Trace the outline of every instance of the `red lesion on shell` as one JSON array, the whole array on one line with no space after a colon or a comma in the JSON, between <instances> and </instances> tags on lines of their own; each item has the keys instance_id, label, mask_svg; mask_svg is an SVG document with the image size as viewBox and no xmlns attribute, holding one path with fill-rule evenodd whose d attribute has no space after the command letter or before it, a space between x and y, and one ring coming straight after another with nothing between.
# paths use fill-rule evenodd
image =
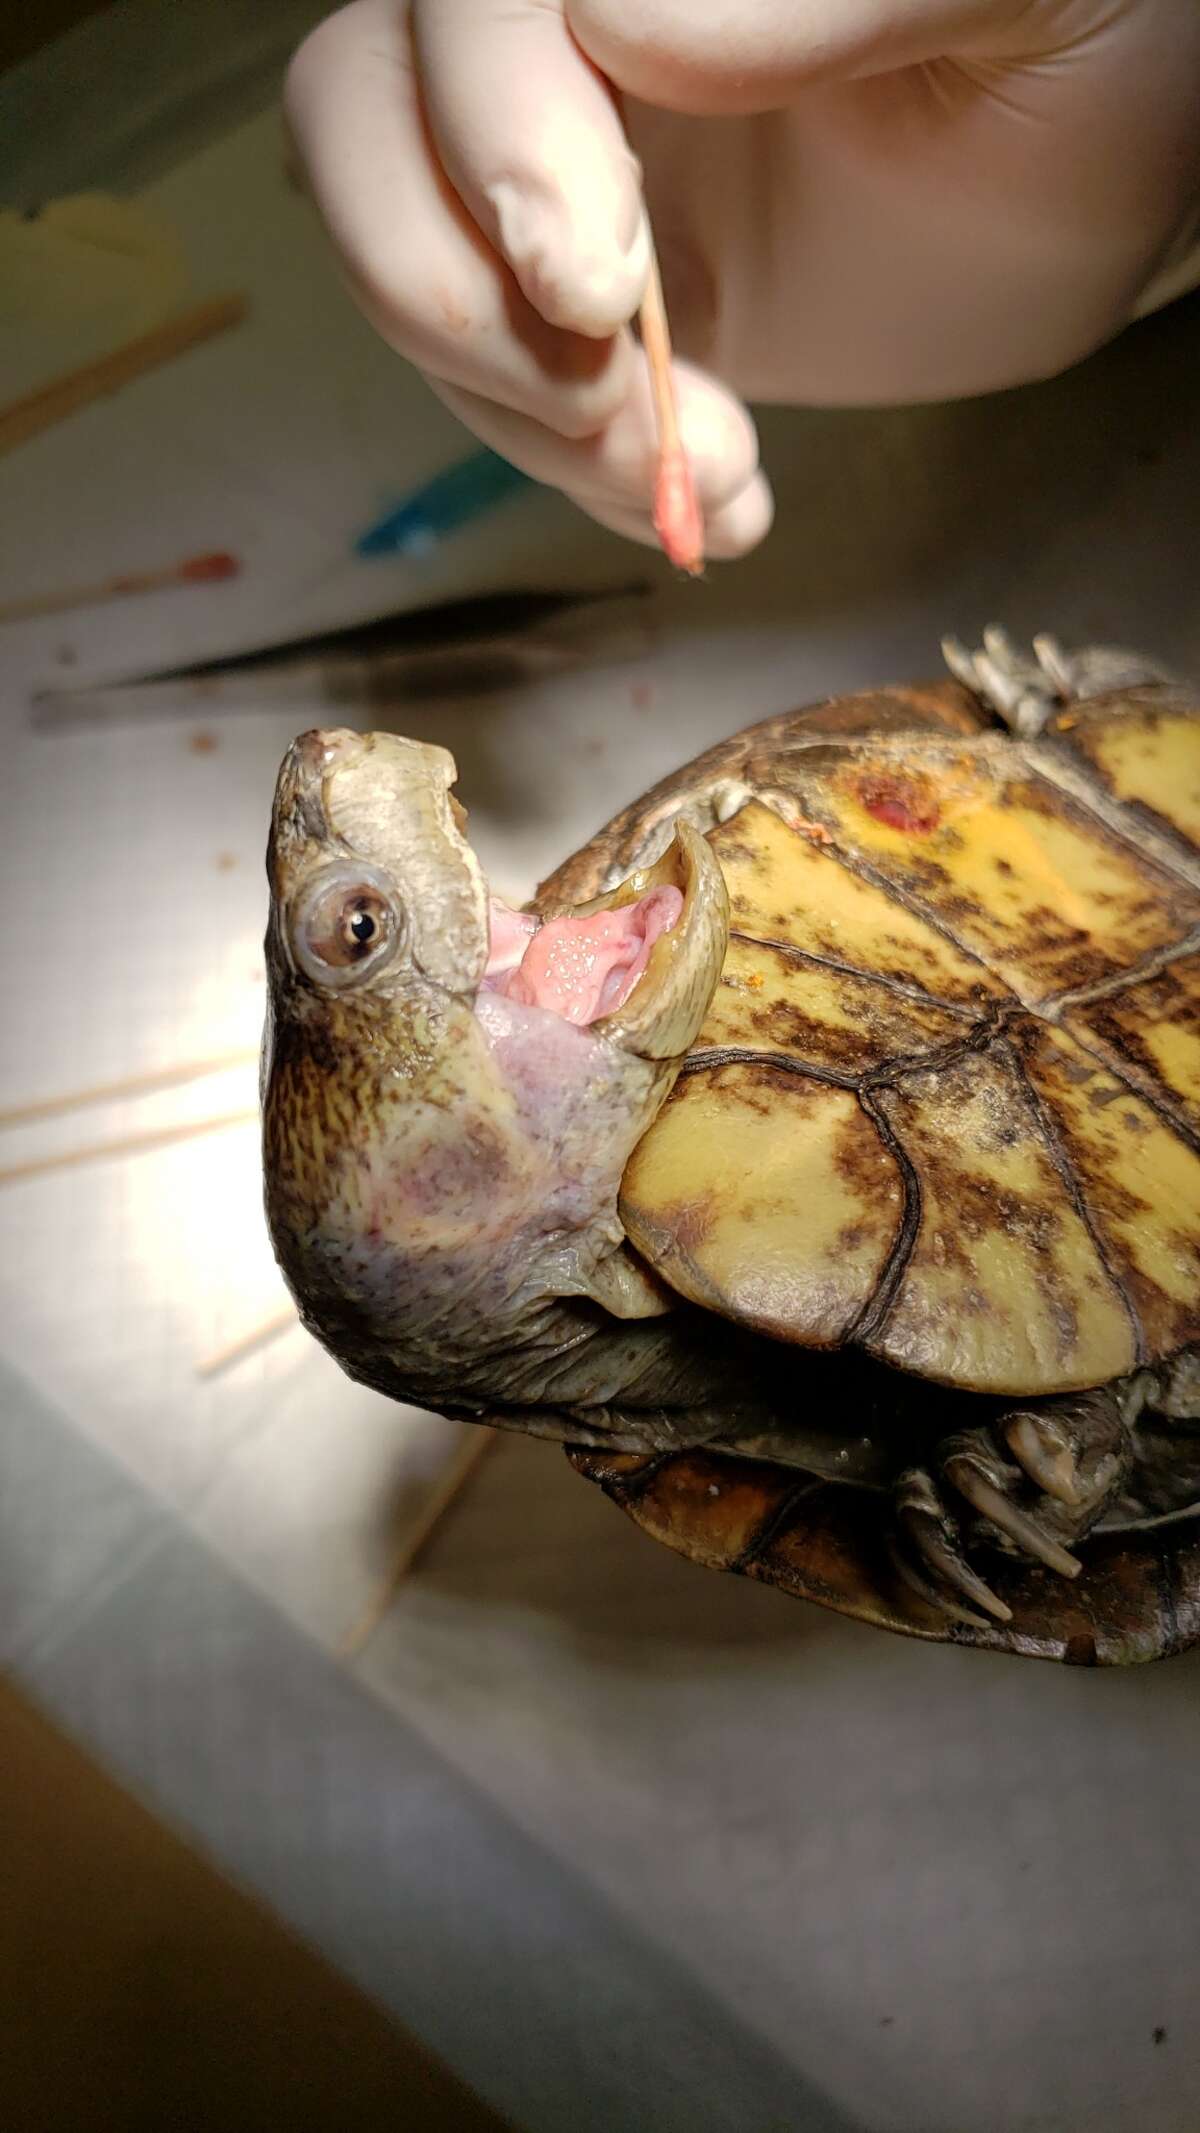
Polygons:
<instances>
[{"instance_id":1,"label":"red lesion on shell","mask_svg":"<svg viewBox=\"0 0 1200 2133\"><path fill-rule=\"evenodd\" d=\"M886 826L913 834L928 834L938 827L941 818L938 800L934 789L925 778L902 772L871 772L858 780L858 797L865 810Z\"/></svg>"}]
</instances>

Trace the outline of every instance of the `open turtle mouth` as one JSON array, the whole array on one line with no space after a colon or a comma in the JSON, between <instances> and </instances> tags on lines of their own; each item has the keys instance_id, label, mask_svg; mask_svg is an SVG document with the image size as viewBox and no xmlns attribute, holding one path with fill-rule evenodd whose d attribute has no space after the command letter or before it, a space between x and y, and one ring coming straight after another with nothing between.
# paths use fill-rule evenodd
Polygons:
<instances>
[{"instance_id":1,"label":"open turtle mouth","mask_svg":"<svg viewBox=\"0 0 1200 2133\"><path fill-rule=\"evenodd\" d=\"M655 943L677 925L685 906L682 889L663 882L628 902L577 914L543 918L513 909L494 896L489 896L489 952L481 989L499 993L522 1005L541 1008L581 1028L617 1012L627 1002L645 972Z\"/></svg>"},{"instance_id":2,"label":"open turtle mouth","mask_svg":"<svg viewBox=\"0 0 1200 2133\"><path fill-rule=\"evenodd\" d=\"M505 1000L520 1014L541 1017L591 1033L646 1061L679 1062L693 1043L719 977L728 940L729 901L719 866L701 832L681 816L666 851L602 894L581 903L555 901L549 889L531 910L517 911L496 897L488 897L489 948L475 1006L483 1016L489 1001Z\"/></svg>"}]
</instances>

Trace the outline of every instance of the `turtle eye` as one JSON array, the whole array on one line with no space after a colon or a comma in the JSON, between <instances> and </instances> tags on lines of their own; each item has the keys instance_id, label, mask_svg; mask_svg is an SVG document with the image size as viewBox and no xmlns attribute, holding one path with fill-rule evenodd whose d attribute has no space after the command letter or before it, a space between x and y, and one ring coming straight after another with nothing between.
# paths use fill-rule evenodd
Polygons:
<instances>
[{"instance_id":1,"label":"turtle eye","mask_svg":"<svg viewBox=\"0 0 1200 2133\"><path fill-rule=\"evenodd\" d=\"M301 969L318 984L341 988L360 983L390 960L404 936L404 917L386 880L372 869L338 867L309 886L297 906L292 930L294 954Z\"/></svg>"}]
</instances>

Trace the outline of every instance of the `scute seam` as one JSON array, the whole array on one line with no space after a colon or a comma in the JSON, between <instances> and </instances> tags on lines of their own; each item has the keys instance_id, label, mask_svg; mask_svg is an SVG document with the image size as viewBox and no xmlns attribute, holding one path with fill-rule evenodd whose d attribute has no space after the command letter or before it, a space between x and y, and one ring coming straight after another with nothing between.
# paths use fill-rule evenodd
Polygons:
<instances>
[{"instance_id":1,"label":"scute seam","mask_svg":"<svg viewBox=\"0 0 1200 2133\"><path fill-rule=\"evenodd\" d=\"M677 1456L677 1449L669 1449L649 1455L637 1469L628 1474L602 1479L600 1484L605 1495L622 1507L635 1502L652 1484L664 1467Z\"/></svg>"},{"instance_id":2,"label":"scute seam","mask_svg":"<svg viewBox=\"0 0 1200 2133\"><path fill-rule=\"evenodd\" d=\"M875 986L912 1004L946 1014L956 1019L975 1021L977 1011L959 1002L947 1002L917 985L888 973L869 969L842 959L802 948L795 944L731 928L730 940L751 947L759 947L778 954L789 960Z\"/></svg>"},{"instance_id":3,"label":"scute seam","mask_svg":"<svg viewBox=\"0 0 1200 2133\"><path fill-rule=\"evenodd\" d=\"M1009 1061L1022 1087L1049 1155L1076 1215L1087 1233L1106 1276L1122 1303L1133 1334L1135 1367L1146 1361L1147 1347L1145 1330L1130 1291L1112 1259L1087 1202L1084 1186L1052 1115L1032 1079L1017 1047L1006 1038L999 1038L997 1048Z\"/></svg>"},{"instance_id":4,"label":"scute seam","mask_svg":"<svg viewBox=\"0 0 1200 2133\"><path fill-rule=\"evenodd\" d=\"M994 1018L982 1017L963 1036L927 1050L893 1055L856 1074L840 1074L837 1070L799 1059L789 1053L735 1045L692 1051L683 1062L680 1079L732 1065L764 1066L851 1092L861 1096L878 1087L889 1086L908 1075L930 1072L958 1064L967 1054L988 1049L1021 1009L1005 1012L1002 1006Z\"/></svg>"},{"instance_id":5,"label":"scute seam","mask_svg":"<svg viewBox=\"0 0 1200 2133\"><path fill-rule=\"evenodd\" d=\"M983 955L959 939L952 929L919 899L892 881L869 861L851 855L835 842L828 847L827 855L848 873L866 882L951 946L959 956L979 967L1016 1007L1024 1005L1007 979L990 965ZM935 1004L942 1008L946 1004L935 996Z\"/></svg>"},{"instance_id":6,"label":"scute seam","mask_svg":"<svg viewBox=\"0 0 1200 2133\"><path fill-rule=\"evenodd\" d=\"M1194 889L1200 889L1200 857L1182 834L1142 802L1119 800L1095 766L1072 747L1067 736L1053 735L1025 745L1026 761L1047 784L1081 808L1092 812L1105 828L1120 838L1143 864L1148 860L1164 873ZM1131 834L1131 823L1141 835Z\"/></svg>"},{"instance_id":7,"label":"scute seam","mask_svg":"<svg viewBox=\"0 0 1200 2133\"><path fill-rule=\"evenodd\" d=\"M884 1265L871 1291L844 1335L847 1342L865 1343L877 1334L890 1313L909 1266L920 1229L923 1211L923 1197L919 1173L905 1146L870 1090L859 1090L859 1104L896 1165L904 1190L904 1206L900 1224Z\"/></svg>"},{"instance_id":8,"label":"scute seam","mask_svg":"<svg viewBox=\"0 0 1200 2133\"><path fill-rule=\"evenodd\" d=\"M857 1094L861 1084L861 1077L838 1074L835 1070L819 1067L797 1059L790 1054L756 1050L748 1047L728 1046L695 1051L686 1057L680 1069L679 1079L683 1080L702 1072L715 1071L729 1065L760 1065L802 1078Z\"/></svg>"},{"instance_id":9,"label":"scute seam","mask_svg":"<svg viewBox=\"0 0 1200 2133\"><path fill-rule=\"evenodd\" d=\"M1047 996L1030 1009L1044 1019L1058 1021L1065 1010L1096 1004L1131 989L1137 985L1200 953L1200 927L1196 927L1176 942L1150 952L1135 965L1087 985L1070 988L1060 994Z\"/></svg>"},{"instance_id":10,"label":"scute seam","mask_svg":"<svg viewBox=\"0 0 1200 2133\"><path fill-rule=\"evenodd\" d=\"M1089 1043L1073 1025L1066 1032L1079 1050L1092 1059L1133 1095L1146 1104L1162 1124L1194 1154L1200 1157L1200 1135L1174 1108L1159 1087L1155 1086L1123 1054L1116 1058L1109 1050L1099 1048L1094 1040Z\"/></svg>"},{"instance_id":11,"label":"scute seam","mask_svg":"<svg viewBox=\"0 0 1200 2133\"><path fill-rule=\"evenodd\" d=\"M728 1564L729 1571L744 1575L782 1538L801 1502L827 1485L818 1477L808 1477L790 1486L768 1511L750 1540Z\"/></svg>"}]
</instances>

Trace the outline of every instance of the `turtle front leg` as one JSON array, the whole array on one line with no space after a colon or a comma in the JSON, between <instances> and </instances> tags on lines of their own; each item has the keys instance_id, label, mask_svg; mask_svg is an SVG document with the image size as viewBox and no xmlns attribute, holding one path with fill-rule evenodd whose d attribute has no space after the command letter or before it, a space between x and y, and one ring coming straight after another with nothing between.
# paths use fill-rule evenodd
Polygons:
<instances>
[{"instance_id":1,"label":"turtle front leg","mask_svg":"<svg viewBox=\"0 0 1200 2133\"><path fill-rule=\"evenodd\" d=\"M977 1609L1004 1622L1012 1613L969 1560L968 1552L981 1545L1044 1564L1067 1579L1078 1575L1081 1565L1069 1547L1091 1530L1124 1485L1133 1455L1129 1419L1121 1385L1113 1385L1013 1408L992 1423L948 1435L938 1445L935 1460L941 1487L926 1467L910 1467L896 1481L894 1499L900 1538L896 1564L908 1582L945 1611L978 1623Z\"/></svg>"}]
</instances>

